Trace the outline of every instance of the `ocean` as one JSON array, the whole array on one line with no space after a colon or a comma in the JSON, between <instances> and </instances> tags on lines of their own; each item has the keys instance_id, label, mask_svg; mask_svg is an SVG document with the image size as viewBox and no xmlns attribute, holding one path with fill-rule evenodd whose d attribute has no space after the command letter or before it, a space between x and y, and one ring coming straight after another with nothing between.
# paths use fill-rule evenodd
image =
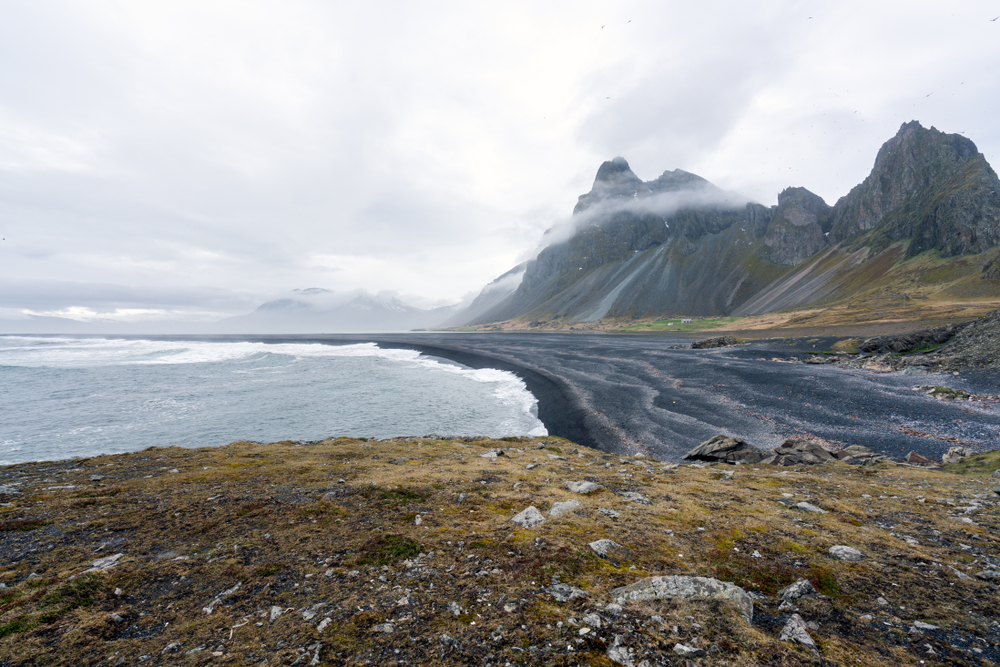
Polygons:
<instances>
[{"instance_id":1,"label":"ocean","mask_svg":"<svg viewBox=\"0 0 1000 667\"><path fill-rule=\"evenodd\" d=\"M401 435L484 435L494 437L548 434L537 416L537 401L520 378L506 371L470 368L408 350L380 348L376 345L271 344L243 342L206 342L60 337L0 336L0 464L62 459L141 450L153 446L203 447L224 445L234 441L316 440L340 436L384 438Z\"/></svg>"}]
</instances>

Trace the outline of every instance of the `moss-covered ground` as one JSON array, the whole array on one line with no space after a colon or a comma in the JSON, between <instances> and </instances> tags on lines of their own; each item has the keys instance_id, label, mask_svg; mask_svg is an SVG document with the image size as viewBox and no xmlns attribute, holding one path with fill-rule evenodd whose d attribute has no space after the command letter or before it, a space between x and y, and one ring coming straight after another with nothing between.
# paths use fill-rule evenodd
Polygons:
<instances>
[{"instance_id":1,"label":"moss-covered ground","mask_svg":"<svg viewBox=\"0 0 1000 667\"><path fill-rule=\"evenodd\" d=\"M809 468L678 466L584 449L558 439L446 440L430 437L381 442L341 439L307 444L240 444L196 450L171 448L64 462L25 464L0 469L0 665L453 665L611 665L607 650L616 640L633 650L635 664L679 664L671 649L677 641L697 645L709 654L697 664L979 665L1000 663L997 587L975 575L999 566L1000 535L989 475L1000 460L968 461L955 472L882 464L870 468L831 463ZM665 601L610 607L610 590L647 575L700 574L736 583L757 596L754 622L749 625L726 603ZM778 609L776 591L802 577L829 598L797 602L823 657L777 638L789 611ZM611 563L596 556L587 544L604 537L627 547L634 555ZM532 504L547 520L529 531L508 520ZM545 589L558 579L587 594L560 604ZM833 545L851 545L866 555L860 563L835 560L826 551ZM605 488L588 496L570 493L564 483L569 481L592 480ZM557 518L548 516L553 503L574 499L581 507ZM826 510L822 515L793 507L802 500ZM583 623L589 613L603 620L598 628ZM623 497L624 492L641 493L651 504ZM505 452L494 461L481 455L499 447ZM917 620L938 629L910 631Z\"/></svg>"}]
</instances>

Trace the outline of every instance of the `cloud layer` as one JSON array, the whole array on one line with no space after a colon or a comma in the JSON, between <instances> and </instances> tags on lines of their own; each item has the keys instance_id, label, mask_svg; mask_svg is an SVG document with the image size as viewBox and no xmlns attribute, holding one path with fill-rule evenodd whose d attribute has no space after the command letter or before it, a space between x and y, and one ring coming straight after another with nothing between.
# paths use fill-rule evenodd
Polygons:
<instances>
[{"instance_id":1,"label":"cloud layer","mask_svg":"<svg viewBox=\"0 0 1000 667\"><path fill-rule=\"evenodd\" d=\"M433 299L456 300L501 274L537 245L544 230L565 218L603 160L623 154L642 179L679 167L766 204L788 185L804 185L832 202L865 177L882 142L911 118L948 132L965 132L994 164L1000 157L1000 131L994 117L1000 98L993 71L1000 60L1000 28L989 3L880 5L871 3L746 3L710 6L673 3L476 3L172 2L5 3L0 36L0 313L89 314L141 318L152 312L196 320L247 312L267 297L297 288L399 290Z\"/></svg>"}]
</instances>

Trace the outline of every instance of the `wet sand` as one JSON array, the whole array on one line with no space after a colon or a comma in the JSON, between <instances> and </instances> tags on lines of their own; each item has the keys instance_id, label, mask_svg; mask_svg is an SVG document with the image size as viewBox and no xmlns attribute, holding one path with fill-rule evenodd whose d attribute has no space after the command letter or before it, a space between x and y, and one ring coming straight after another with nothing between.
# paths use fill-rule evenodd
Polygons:
<instances>
[{"instance_id":1,"label":"wet sand","mask_svg":"<svg viewBox=\"0 0 1000 667\"><path fill-rule=\"evenodd\" d=\"M911 450L936 459L950 446L963 445L1000 449L1000 409L995 405L967 401L947 402L935 400L911 388L922 384L945 385L977 393L1000 394L1000 371L972 372L958 376L908 376L788 362L810 347L803 342L769 341L713 350L670 349L693 339L679 336L529 333L414 333L402 334L267 336L219 336L226 339L335 344L374 342L381 346L413 349L475 368L492 367L519 374L539 401L539 417L551 433L606 451L633 454L643 452L659 459L675 460L699 443L719 433L741 437L760 448L773 448L789 437L816 437L845 445L858 444L901 457Z\"/></svg>"}]
</instances>

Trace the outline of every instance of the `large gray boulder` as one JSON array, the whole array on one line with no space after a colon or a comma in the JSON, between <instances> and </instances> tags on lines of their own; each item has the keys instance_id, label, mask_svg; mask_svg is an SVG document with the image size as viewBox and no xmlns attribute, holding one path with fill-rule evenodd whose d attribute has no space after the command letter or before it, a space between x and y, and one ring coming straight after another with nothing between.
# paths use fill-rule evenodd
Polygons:
<instances>
[{"instance_id":1,"label":"large gray boulder","mask_svg":"<svg viewBox=\"0 0 1000 667\"><path fill-rule=\"evenodd\" d=\"M765 461L765 463L784 466L799 465L815 465L839 458L832 452L823 446L820 441L809 439L786 439L780 446L772 451L772 456Z\"/></svg>"},{"instance_id":2,"label":"large gray boulder","mask_svg":"<svg viewBox=\"0 0 1000 667\"><path fill-rule=\"evenodd\" d=\"M530 506L509 520L509 521L526 529L531 529L546 521L540 511L535 506Z\"/></svg>"},{"instance_id":3,"label":"large gray boulder","mask_svg":"<svg viewBox=\"0 0 1000 667\"><path fill-rule=\"evenodd\" d=\"M689 576L675 576L647 577L629 585L611 590L611 594L616 603L661 599L707 599L728 600L734 603L748 623L752 622L753 614L753 600L745 590L731 583L707 577Z\"/></svg>"},{"instance_id":4,"label":"large gray boulder","mask_svg":"<svg viewBox=\"0 0 1000 667\"><path fill-rule=\"evenodd\" d=\"M750 445L741 439L729 437L724 435L717 435L709 440L702 443L684 455L681 459L713 462L751 464L758 463L763 460L766 456L762 451Z\"/></svg>"}]
</instances>

